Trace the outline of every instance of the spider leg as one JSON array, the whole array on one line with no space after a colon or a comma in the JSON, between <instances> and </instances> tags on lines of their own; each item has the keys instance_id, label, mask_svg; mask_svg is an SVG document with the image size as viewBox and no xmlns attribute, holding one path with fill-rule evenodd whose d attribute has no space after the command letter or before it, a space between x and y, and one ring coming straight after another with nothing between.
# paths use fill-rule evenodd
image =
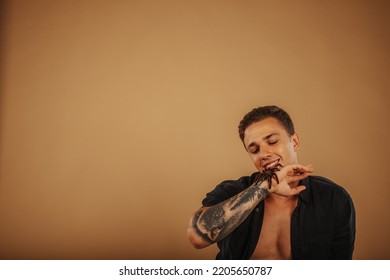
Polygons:
<instances>
[{"instance_id":1,"label":"spider leg","mask_svg":"<svg viewBox=\"0 0 390 280\"><path fill-rule=\"evenodd\" d=\"M272 177L275 178L275 179L279 185L279 180L277 174L275 173L273 173Z\"/></svg>"},{"instance_id":2,"label":"spider leg","mask_svg":"<svg viewBox=\"0 0 390 280\"><path fill-rule=\"evenodd\" d=\"M268 184L268 188L271 189L272 185L272 177L268 176L267 180Z\"/></svg>"}]
</instances>

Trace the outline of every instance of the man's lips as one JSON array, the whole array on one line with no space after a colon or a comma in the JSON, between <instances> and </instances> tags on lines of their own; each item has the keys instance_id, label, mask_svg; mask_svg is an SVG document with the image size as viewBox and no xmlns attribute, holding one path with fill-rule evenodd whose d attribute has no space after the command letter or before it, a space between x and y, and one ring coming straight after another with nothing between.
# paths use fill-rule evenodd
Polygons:
<instances>
[{"instance_id":1,"label":"man's lips","mask_svg":"<svg viewBox=\"0 0 390 280\"><path fill-rule=\"evenodd\" d=\"M274 168L279 164L279 159L275 160L273 160L265 162L266 163L262 165L264 166L262 166L264 170L266 170Z\"/></svg>"}]
</instances>

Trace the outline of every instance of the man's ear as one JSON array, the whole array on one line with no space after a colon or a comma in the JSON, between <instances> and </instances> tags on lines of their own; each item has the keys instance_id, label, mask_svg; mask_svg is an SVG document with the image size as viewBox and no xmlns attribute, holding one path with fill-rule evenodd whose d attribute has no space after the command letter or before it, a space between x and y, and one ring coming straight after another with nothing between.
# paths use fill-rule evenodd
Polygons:
<instances>
[{"instance_id":1,"label":"man's ear","mask_svg":"<svg viewBox=\"0 0 390 280\"><path fill-rule=\"evenodd\" d=\"M296 133L295 133L291 136L290 140L291 139L293 145L294 151L297 151L298 150L300 146L300 142L299 135Z\"/></svg>"}]
</instances>

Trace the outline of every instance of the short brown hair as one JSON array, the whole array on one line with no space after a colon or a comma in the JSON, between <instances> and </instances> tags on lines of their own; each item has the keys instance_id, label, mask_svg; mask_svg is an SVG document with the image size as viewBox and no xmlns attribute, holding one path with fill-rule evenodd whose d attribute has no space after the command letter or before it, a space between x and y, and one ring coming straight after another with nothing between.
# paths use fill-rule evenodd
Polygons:
<instances>
[{"instance_id":1,"label":"short brown hair","mask_svg":"<svg viewBox=\"0 0 390 280\"><path fill-rule=\"evenodd\" d=\"M244 116L240 122L238 127L240 139L244 142L245 132L246 128L250 125L254 123L262 120L268 117L272 117L278 120L286 130L291 137L295 132L294 125L288 113L282 109L276 106L272 105L270 106L264 106L255 108Z\"/></svg>"}]
</instances>

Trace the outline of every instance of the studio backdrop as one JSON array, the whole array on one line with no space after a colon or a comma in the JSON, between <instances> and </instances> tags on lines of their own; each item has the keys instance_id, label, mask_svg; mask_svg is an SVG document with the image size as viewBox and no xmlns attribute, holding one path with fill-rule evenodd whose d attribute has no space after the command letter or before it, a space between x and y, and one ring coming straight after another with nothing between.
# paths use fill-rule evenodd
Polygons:
<instances>
[{"instance_id":1,"label":"studio backdrop","mask_svg":"<svg viewBox=\"0 0 390 280\"><path fill-rule=\"evenodd\" d=\"M389 103L389 5L387 1L237 1L233 0L193 1L109 0L88 1L10 0L1 2L0 90L0 259L213 259L217 251L215 246L200 250L193 249L186 237L188 221L192 213L201 206L204 196L223 180L236 178L256 172L238 137L237 126L243 115L254 107L275 104L289 112L300 136L299 162L314 165L316 175L325 176L346 188L353 198L357 213L357 235L354 259L390 259L390 210L390 196L387 166L390 154Z\"/></svg>"}]
</instances>

